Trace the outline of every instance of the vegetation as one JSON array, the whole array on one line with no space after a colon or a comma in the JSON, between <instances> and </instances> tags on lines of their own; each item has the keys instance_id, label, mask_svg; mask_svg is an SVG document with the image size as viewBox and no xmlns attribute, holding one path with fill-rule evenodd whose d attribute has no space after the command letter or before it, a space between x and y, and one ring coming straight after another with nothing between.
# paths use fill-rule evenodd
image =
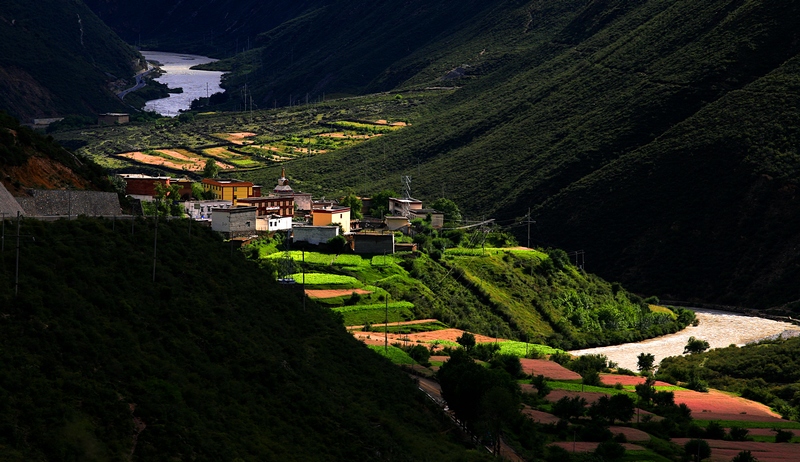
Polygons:
<instances>
[{"instance_id":1,"label":"vegetation","mask_svg":"<svg viewBox=\"0 0 800 462\"><path fill-rule=\"evenodd\" d=\"M457 460L482 459L479 453L467 451L449 439L445 425L405 375L350 337L328 310L311 303L301 304L297 294L268 281L261 270L208 231L194 229L190 235L180 220L158 223L158 253L153 261L153 222L139 219L131 226L113 226L112 221L83 218L49 223L23 220L20 232L37 239L21 243L18 296L15 292L14 250L6 245L0 272L0 444L6 458L21 460L112 460L219 459L357 460L370 450L370 459Z\"/></svg>"},{"instance_id":2,"label":"vegetation","mask_svg":"<svg viewBox=\"0 0 800 462\"><path fill-rule=\"evenodd\" d=\"M800 376L797 371L797 352L800 347L800 337L786 340L766 341L742 347L733 346L680 357L667 358L662 361L657 377L662 380L686 382L700 382L714 388L737 393L746 398L761 402L772 407L785 418L795 420L800 416L800 388L797 384Z\"/></svg>"},{"instance_id":3,"label":"vegetation","mask_svg":"<svg viewBox=\"0 0 800 462\"><path fill-rule=\"evenodd\" d=\"M0 33L0 57L3 71L0 75L0 84L5 90L0 93L0 108L27 122L36 117L62 117L71 113L93 117L96 124L96 114L102 112L125 112L127 108L114 93L133 85L133 75L141 64L140 55L122 41L82 2L64 2L49 0L34 3L18 0L4 2L2 27Z\"/></svg>"}]
</instances>

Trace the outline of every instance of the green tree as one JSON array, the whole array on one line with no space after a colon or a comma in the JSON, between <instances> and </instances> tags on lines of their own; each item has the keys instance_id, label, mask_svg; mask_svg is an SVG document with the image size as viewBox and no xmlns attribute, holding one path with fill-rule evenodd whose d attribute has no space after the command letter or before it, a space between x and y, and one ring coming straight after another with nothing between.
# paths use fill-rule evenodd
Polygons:
<instances>
[{"instance_id":1,"label":"green tree","mask_svg":"<svg viewBox=\"0 0 800 462\"><path fill-rule=\"evenodd\" d=\"M470 351L476 344L475 336L469 332L465 332L455 340L460 345L465 348L466 351Z\"/></svg>"},{"instance_id":2,"label":"green tree","mask_svg":"<svg viewBox=\"0 0 800 462\"><path fill-rule=\"evenodd\" d=\"M693 354L701 353L709 349L710 346L708 342L704 340L698 339L693 336L689 338L684 350L684 354L688 353Z\"/></svg>"},{"instance_id":3,"label":"green tree","mask_svg":"<svg viewBox=\"0 0 800 462\"><path fill-rule=\"evenodd\" d=\"M758 462L758 459L752 455L751 451L747 450L743 450L736 455L730 462Z\"/></svg>"},{"instance_id":4,"label":"green tree","mask_svg":"<svg viewBox=\"0 0 800 462\"><path fill-rule=\"evenodd\" d=\"M577 396L572 397L564 396L552 405L552 414L564 420L569 420L572 418L582 417L586 411L587 402L583 397Z\"/></svg>"},{"instance_id":5,"label":"green tree","mask_svg":"<svg viewBox=\"0 0 800 462\"><path fill-rule=\"evenodd\" d=\"M640 372L650 372L653 370L655 362L655 358L653 354L641 352L637 357L637 367Z\"/></svg>"},{"instance_id":6,"label":"green tree","mask_svg":"<svg viewBox=\"0 0 800 462\"><path fill-rule=\"evenodd\" d=\"M351 217L354 219L361 219L363 216L362 210L363 204L361 199L351 192L346 196L340 200L340 205L350 207L351 211Z\"/></svg>"},{"instance_id":7,"label":"green tree","mask_svg":"<svg viewBox=\"0 0 800 462\"><path fill-rule=\"evenodd\" d=\"M393 190L387 190L382 190L371 197L371 201L370 214L374 217L383 217L388 213L389 199L393 197L397 197L397 193Z\"/></svg>"},{"instance_id":8,"label":"green tree","mask_svg":"<svg viewBox=\"0 0 800 462\"><path fill-rule=\"evenodd\" d=\"M203 171L203 176L206 178L216 178L219 174L220 169L215 160L209 157L206 162Z\"/></svg>"},{"instance_id":9,"label":"green tree","mask_svg":"<svg viewBox=\"0 0 800 462\"><path fill-rule=\"evenodd\" d=\"M551 387L547 383L545 376L540 374L536 376L531 379L531 384L535 387L537 391L537 395L541 398L545 397L552 391Z\"/></svg>"},{"instance_id":10,"label":"green tree","mask_svg":"<svg viewBox=\"0 0 800 462\"><path fill-rule=\"evenodd\" d=\"M699 439L693 439L684 444L684 453L689 459L695 462L699 462L711 456L711 449L709 445L705 440Z\"/></svg>"},{"instance_id":11,"label":"green tree","mask_svg":"<svg viewBox=\"0 0 800 462\"><path fill-rule=\"evenodd\" d=\"M444 221L447 223L460 223L462 220L462 214L457 204L452 200L445 198L439 198L429 205L430 207L444 214Z\"/></svg>"}]
</instances>

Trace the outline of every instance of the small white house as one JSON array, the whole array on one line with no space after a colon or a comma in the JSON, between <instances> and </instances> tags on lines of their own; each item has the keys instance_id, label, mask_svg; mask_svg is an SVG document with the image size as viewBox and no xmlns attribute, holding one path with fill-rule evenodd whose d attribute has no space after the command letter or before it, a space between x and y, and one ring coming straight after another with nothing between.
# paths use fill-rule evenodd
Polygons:
<instances>
[{"instance_id":1,"label":"small white house","mask_svg":"<svg viewBox=\"0 0 800 462\"><path fill-rule=\"evenodd\" d=\"M212 220L212 211L215 209L226 209L232 207L232 201L216 200L202 200L200 201L187 201L183 203L186 214L194 220Z\"/></svg>"},{"instance_id":2,"label":"small white house","mask_svg":"<svg viewBox=\"0 0 800 462\"><path fill-rule=\"evenodd\" d=\"M274 232L279 231L284 231L292 229L292 217L285 217L276 214L272 214L264 217L258 217L257 228L258 231Z\"/></svg>"}]
</instances>

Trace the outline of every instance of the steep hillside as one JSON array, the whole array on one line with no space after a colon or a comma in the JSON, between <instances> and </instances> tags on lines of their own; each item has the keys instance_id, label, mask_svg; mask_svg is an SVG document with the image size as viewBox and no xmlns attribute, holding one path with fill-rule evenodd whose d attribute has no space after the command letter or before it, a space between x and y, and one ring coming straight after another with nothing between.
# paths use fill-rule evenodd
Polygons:
<instances>
[{"instance_id":1,"label":"steep hillside","mask_svg":"<svg viewBox=\"0 0 800 462\"><path fill-rule=\"evenodd\" d=\"M187 2L165 2L157 0L146 0L135 2L120 0L86 0L85 2L104 22L129 43L138 45L145 49L154 49L168 51L193 52L218 57L227 57L255 47L256 36L300 15L309 10L316 9L333 2L326 0L273 0L266 2L255 0L207 0Z\"/></svg>"},{"instance_id":2,"label":"steep hillside","mask_svg":"<svg viewBox=\"0 0 800 462\"><path fill-rule=\"evenodd\" d=\"M653 1L582 2L584 8L541 19L537 3L526 4L534 18L509 20L508 36L531 36L526 43L522 38L482 76L471 81L407 130L345 152L291 166L298 177L315 177L316 173L356 162L366 170L383 172L385 180L374 187L395 186L400 174L412 174L415 194L425 199L448 195L474 213L512 223L533 207L535 243L587 251L587 268L606 278L621 280L634 290L668 297L760 306L777 305L797 298L792 288L800 263L797 205L795 199L798 134L798 64L800 6L790 3L720 0L705 2ZM347 169L317 178L333 185L356 186Z\"/></svg>"},{"instance_id":3,"label":"steep hillside","mask_svg":"<svg viewBox=\"0 0 800 462\"><path fill-rule=\"evenodd\" d=\"M331 155L294 161L291 171L299 179L338 192L363 187L364 177L343 166L355 166L374 177L373 190L397 186L400 174L412 175L414 195L426 200L445 195L458 201L470 216L494 217L508 225L534 210L534 244L586 251L587 269L642 293L654 293L671 299L690 299L765 307L797 300L794 284L800 271L800 218L797 211L799 96L800 5L769 0L610 0L495 2L441 2L433 6L417 1L376 6L361 1L320 4L258 36L254 49L216 64L234 70L224 84L236 96L246 84L257 108L317 101L324 96L435 86L459 87L457 91L417 114L410 128ZM254 180L271 184L268 172ZM238 96L227 103L231 109L241 102Z\"/></svg>"},{"instance_id":4,"label":"steep hillside","mask_svg":"<svg viewBox=\"0 0 800 462\"><path fill-rule=\"evenodd\" d=\"M0 16L0 108L24 120L36 117L52 117L75 113L91 115L99 112L120 111L126 109L110 88L114 82L122 89L129 84L124 79L130 79L140 66L140 56L121 40L80 1L68 2L46 0L34 2L12 0L4 3Z\"/></svg>"},{"instance_id":5,"label":"steep hillside","mask_svg":"<svg viewBox=\"0 0 800 462\"><path fill-rule=\"evenodd\" d=\"M78 156L60 146L50 138L42 136L26 127L20 126L17 120L0 111L0 182L14 195L22 195L26 189L65 189L114 191L104 170L92 161Z\"/></svg>"},{"instance_id":6,"label":"steep hillside","mask_svg":"<svg viewBox=\"0 0 800 462\"><path fill-rule=\"evenodd\" d=\"M349 336L333 317L312 303L302 306L298 293L271 282L257 267L205 229L187 227L187 222L152 223L139 220L133 224L89 219L48 223L23 221L18 287L12 270L15 252L6 245L0 277L0 442L5 460L481 460L483 454L468 452L450 441L435 412L405 374Z\"/></svg>"}]
</instances>

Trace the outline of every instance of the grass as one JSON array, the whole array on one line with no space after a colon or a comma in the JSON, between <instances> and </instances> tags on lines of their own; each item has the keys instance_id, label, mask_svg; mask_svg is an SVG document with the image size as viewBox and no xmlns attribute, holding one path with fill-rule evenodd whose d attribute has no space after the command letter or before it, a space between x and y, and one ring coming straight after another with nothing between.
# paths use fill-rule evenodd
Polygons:
<instances>
[{"instance_id":1,"label":"grass","mask_svg":"<svg viewBox=\"0 0 800 462\"><path fill-rule=\"evenodd\" d=\"M713 422L719 423L722 427L729 428L733 427L756 428L768 428L793 429L800 430L800 422L791 421L771 422L757 422L733 420L717 420ZM693 422L699 426L705 428L712 420L694 420Z\"/></svg>"},{"instance_id":2,"label":"grass","mask_svg":"<svg viewBox=\"0 0 800 462\"><path fill-rule=\"evenodd\" d=\"M581 384L580 381L552 381L548 380L547 383L554 389L560 389L569 391L584 392L599 392L613 395L614 394L629 394L630 392L623 390L619 390L612 387L601 387Z\"/></svg>"},{"instance_id":3,"label":"grass","mask_svg":"<svg viewBox=\"0 0 800 462\"><path fill-rule=\"evenodd\" d=\"M339 313L343 316L344 324L348 326L357 325L384 323L388 316L388 322L399 322L413 319L413 314L411 311L413 304L409 302L394 302L389 304L389 308L387 313L385 304L360 305L337 308L332 308L333 311ZM382 328L375 328L381 331L382 333Z\"/></svg>"},{"instance_id":4,"label":"grass","mask_svg":"<svg viewBox=\"0 0 800 462\"><path fill-rule=\"evenodd\" d=\"M394 346L389 346L386 349L384 346L374 345L368 345L369 348L379 354L389 359L392 363L400 365L413 365L418 364L406 352L401 349Z\"/></svg>"},{"instance_id":5,"label":"grass","mask_svg":"<svg viewBox=\"0 0 800 462\"><path fill-rule=\"evenodd\" d=\"M437 321L436 322L417 324L412 324L400 326L390 326L386 329L389 333L402 334L411 334L419 332L429 332L446 329L449 326ZM378 330L383 331L383 327L379 327Z\"/></svg>"},{"instance_id":6,"label":"grass","mask_svg":"<svg viewBox=\"0 0 800 462\"><path fill-rule=\"evenodd\" d=\"M529 343L514 341L505 341L497 343L500 347L500 353L507 354L512 354L524 358L529 353L535 351L541 355L548 355L563 352L563 350L550 347L546 345Z\"/></svg>"},{"instance_id":7,"label":"grass","mask_svg":"<svg viewBox=\"0 0 800 462\"><path fill-rule=\"evenodd\" d=\"M308 286L334 286L337 288L360 288L363 284L357 279L351 276L322 273L305 273L305 276L301 273L296 273L289 276L296 281L302 281L305 277L305 284Z\"/></svg>"}]
</instances>

